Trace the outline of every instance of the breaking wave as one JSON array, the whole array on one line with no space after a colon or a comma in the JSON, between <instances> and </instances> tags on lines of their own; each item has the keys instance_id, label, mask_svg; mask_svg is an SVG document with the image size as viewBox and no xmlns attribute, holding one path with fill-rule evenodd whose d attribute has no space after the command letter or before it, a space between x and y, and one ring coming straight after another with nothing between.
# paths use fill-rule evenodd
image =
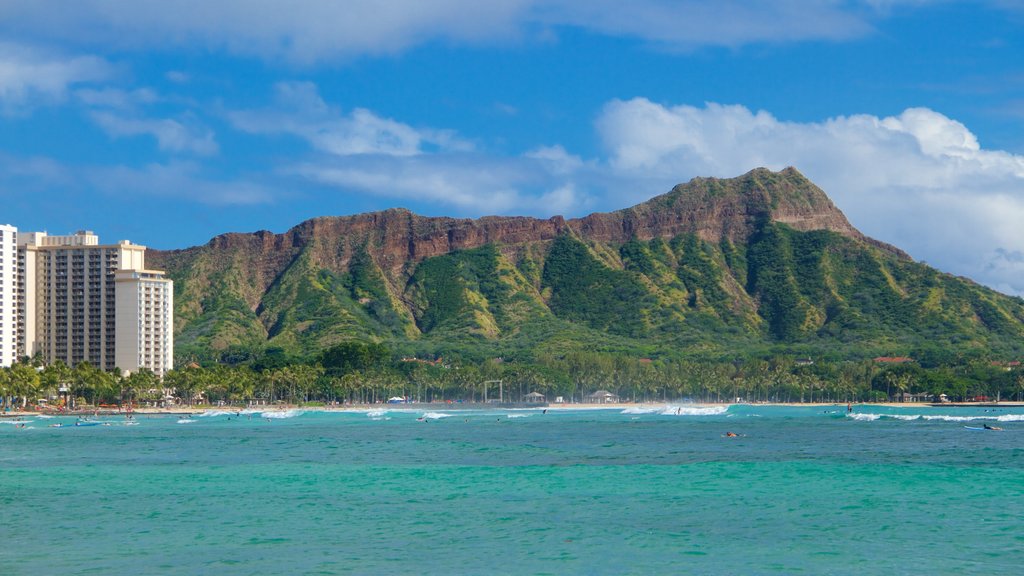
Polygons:
<instances>
[{"instance_id":1,"label":"breaking wave","mask_svg":"<svg viewBox=\"0 0 1024 576\"><path fill-rule=\"evenodd\" d=\"M1005 422L1015 422L1024 421L1024 414L984 415L958 416L952 415L914 414L890 414L868 413L856 413L852 414L846 414L848 418L861 421L873 421L881 419L887 419L907 421L921 420L926 421L965 422L987 420Z\"/></svg>"},{"instance_id":2,"label":"breaking wave","mask_svg":"<svg viewBox=\"0 0 1024 576\"><path fill-rule=\"evenodd\" d=\"M438 412L427 412L422 415L422 418L427 419L439 419L451 417L451 414L442 413Z\"/></svg>"},{"instance_id":3,"label":"breaking wave","mask_svg":"<svg viewBox=\"0 0 1024 576\"><path fill-rule=\"evenodd\" d=\"M729 411L729 406L721 406L667 405L663 407L630 407L623 410L621 414L651 414L681 416L712 416L725 414Z\"/></svg>"},{"instance_id":4,"label":"breaking wave","mask_svg":"<svg viewBox=\"0 0 1024 576\"><path fill-rule=\"evenodd\" d=\"M258 411L248 409L243 410L208 410L196 415L198 417L209 417L230 416L234 416L244 414L251 414L258 413Z\"/></svg>"},{"instance_id":5,"label":"breaking wave","mask_svg":"<svg viewBox=\"0 0 1024 576\"><path fill-rule=\"evenodd\" d=\"M267 411L261 413L260 416L264 418L277 419L283 419L296 417L301 415L305 411L297 409L291 409L289 410Z\"/></svg>"},{"instance_id":6,"label":"breaking wave","mask_svg":"<svg viewBox=\"0 0 1024 576\"><path fill-rule=\"evenodd\" d=\"M877 420L881 418L881 414L861 413L856 413L852 414L848 414L847 417L854 420L863 421L873 421Z\"/></svg>"}]
</instances>

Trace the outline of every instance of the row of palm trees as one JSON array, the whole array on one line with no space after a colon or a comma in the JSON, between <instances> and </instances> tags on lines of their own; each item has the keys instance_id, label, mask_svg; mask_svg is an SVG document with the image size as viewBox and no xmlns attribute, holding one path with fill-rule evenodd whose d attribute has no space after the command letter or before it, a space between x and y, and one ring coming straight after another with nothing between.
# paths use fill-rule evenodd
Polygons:
<instances>
[{"instance_id":1,"label":"row of palm trees","mask_svg":"<svg viewBox=\"0 0 1024 576\"><path fill-rule=\"evenodd\" d=\"M161 389L159 378L151 371L143 370L125 376L118 370L107 372L93 366L87 362L83 362L72 368L59 361L46 366L30 363L17 363L8 368L0 369L0 400L6 408L15 407L24 408L30 405L49 405L53 402L66 404L68 408L73 408L80 401L93 406L105 403L116 404L132 403L143 397L151 396Z\"/></svg>"},{"instance_id":2,"label":"row of palm trees","mask_svg":"<svg viewBox=\"0 0 1024 576\"><path fill-rule=\"evenodd\" d=\"M6 406L35 404L39 399L65 401L69 406L158 402L173 397L179 404L220 403L235 405L250 403L379 403L396 396L424 402L495 399L521 401L529 392L539 392L551 400L559 396L568 402L583 401L588 394L603 388L629 401L648 402L685 399L714 402L732 401L819 402L880 401L900 398L904 392L944 393L955 399L983 395L1007 398L1024 394L1024 371L1010 372L981 365L968 369L939 368L926 370L915 366L883 367L870 361L812 365L784 359L725 362L653 361L581 352L559 356L539 356L533 364L493 361L471 364L387 363L358 371L327 370L319 364L295 364L257 371L244 366L189 366L168 372L162 381L146 370L123 376L117 371L107 373L84 362L72 368L59 362L43 367L20 363L0 371L0 398Z\"/></svg>"}]
</instances>

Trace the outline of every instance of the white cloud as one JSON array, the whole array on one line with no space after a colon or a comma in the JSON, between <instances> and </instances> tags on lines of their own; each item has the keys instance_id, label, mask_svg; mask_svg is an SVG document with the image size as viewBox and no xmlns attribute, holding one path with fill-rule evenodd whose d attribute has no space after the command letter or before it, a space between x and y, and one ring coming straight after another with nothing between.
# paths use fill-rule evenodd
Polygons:
<instances>
[{"instance_id":1,"label":"white cloud","mask_svg":"<svg viewBox=\"0 0 1024 576\"><path fill-rule=\"evenodd\" d=\"M359 193L439 207L439 211L454 210L461 214L476 216L492 214L551 216L556 214L577 213L590 203L590 199L578 193L573 183L547 170L542 162L527 158L497 158L466 154L435 154L413 157L380 156L356 158L340 158L300 164L286 169L288 173L337 189L343 193Z\"/></svg>"},{"instance_id":2,"label":"white cloud","mask_svg":"<svg viewBox=\"0 0 1024 576\"><path fill-rule=\"evenodd\" d=\"M104 80L112 74L112 68L105 60L92 56L64 57L47 53L25 46L0 41L0 112L14 113L41 103L59 101L65 98L69 87L76 84Z\"/></svg>"},{"instance_id":3,"label":"white cloud","mask_svg":"<svg viewBox=\"0 0 1024 576\"><path fill-rule=\"evenodd\" d=\"M505 214L528 214L548 216L558 213L577 212L590 201L588 196L577 193L573 180L583 178L592 167L560 146L542 147L518 157L499 157L476 151L473 145L450 130L411 126L364 109L356 109L347 114L325 103L312 82L278 83L274 106L270 109L227 112L227 117L237 129L254 134L271 135L286 134L301 138L319 153L304 161L290 163L279 168L280 173L315 183L346 194L364 194L430 206L440 206L466 215Z\"/></svg>"},{"instance_id":4,"label":"white cloud","mask_svg":"<svg viewBox=\"0 0 1024 576\"><path fill-rule=\"evenodd\" d=\"M294 0L290 2L254 2L250 0L179 0L175 3L158 0L11 0L1 11L11 32L49 40L80 42L132 49L140 47L195 46L241 54L306 63L357 56L391 54L431 41L479 44L549 37L554 29L570 27L608 35L632 37L669 47L738 46L754 42L781 42L811 40L844 40L871 32L873 20L883 16L891 4L921 4L917 1L839 0L639 0L629 3L612 0L393 0L382 2L375 0Z\"/></svg>"},{"instance_id":5,"label":"white cloud","mask_svg":"<svg viewBox=\"0 0 1024 576\"><path fill-rule=\"evenodd\" d=\"M202 155L215 155L219 150L212 131L187 118L188 124L172 119L127 118L105 111L92 111L89 116L104 130L113 137L126 137L148 135L156 139L161 150L173 152L187 152Z\"/></svg>"},{"instance_id":6,"label":"white cloud","mask_svg":"<svg viewBox=\"0 0 1024 576\"><path fill-rule=\"evenodd\" d=\"M553 173L560 174L569 174L577 171L584 167L585 163L579 156L570 154L560 144L555 146L541 147L527 152L524 157L539 161L546 165Z\"/></svg>"},{"instance_id":7,"label":"white cloud","mask_svg":"<svg viewBox=\"0 0 1024 576\"><path fill-rule=\"evenodd\" d=\"M777 169L793 165L822 187L847 214L854 225L870 236L887 241L936 266L1015 293L1024 293L1024 262L1004 257L1024 250L1024 156L982 148L974 135L962 124L930 109L912 108L895 117L882 118L866 115L839 117L816 123L783 122L765 111L753 112L743 106L665 106L642 99L609 102L598 121L598 129L609 154L609 167L617 177L634 182L630 189L662 189L693 176L732 177L759 165Z\"/></svg>"},{"instance_id":8,"label":"white cloud","mask_svg":"<svg viewBox=\"0 0 1024 576\"><path fill-rule=\"evenodd\" d=\"M290 134L302 138L318 150L336 156L379 154L398 156L411 156L434 150L468 150L472 145L457 138L452 131L416 128L397 121L381 117L366 109L357 108L347 115L325 103L313 83L281 83L276 86L276 107L268 110L229 112L228 117L237 129L254 134Z\"/></svg>"}]
</instances>

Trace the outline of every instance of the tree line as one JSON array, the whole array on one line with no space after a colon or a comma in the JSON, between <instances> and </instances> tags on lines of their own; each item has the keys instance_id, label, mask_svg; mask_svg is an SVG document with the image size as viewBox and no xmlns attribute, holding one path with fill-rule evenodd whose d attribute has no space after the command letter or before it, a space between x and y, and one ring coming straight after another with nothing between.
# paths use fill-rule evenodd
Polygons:
<instances>
[{"instance_id":1,"label":"tree line","mask_svg":"<svg viewBox=\"0 0 1024 576\"><path fill-rule=\"evenodd\" d=\"M246 358L238 363L187 364L169 372L162 380L145 370L125 376L103 371L84 362L76 366L22 362L0 371L0 397L5 407L34 405L42 399L67 403L68 407L160 403L170 399L179 404L248 404L379 403L395 397L422 402L501 400L520 403L532 392L543 394L548 401L583 402L596 390L606 390L629 402L868 402L897 401L910 395L937 400L943 393L952 401L980 399L1024 399L1024 370L978 358L928 366L912 362L888 365L871 360L810 362L783 356L736 360L650 359L583 351L560 354L537 354L528 362L515 359L493 359L466 363L457 359L396 358L381 344L349 342L332 347L312 359L300 360L279 352Z\"/></svg>"}]
</instances>

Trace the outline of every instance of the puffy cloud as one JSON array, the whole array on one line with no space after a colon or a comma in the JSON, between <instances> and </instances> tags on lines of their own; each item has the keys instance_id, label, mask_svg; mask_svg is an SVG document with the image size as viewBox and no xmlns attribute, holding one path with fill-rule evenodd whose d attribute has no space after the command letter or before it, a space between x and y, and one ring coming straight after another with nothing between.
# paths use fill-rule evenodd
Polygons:
<instances>
[{"instance_id":1,"label":"puffy cloud","mask_svg":"<svg viewBox=\"0 0 1024 576\"><path fill-rule=\"evenodd\" d=\"M94 56L84 56L64 57L44 52L22 45L0 42L0 112L15 113L40 102L58 101L66 97L69 86L81 83L98 81L108 78L112 73L112 67L104 60Z\"/></svg>"},{"instance_id":2,"label":"puffy cloud","mask_svg":"<svg viewBox=\"0 0 1024 576\"><path fill-rule=\"evenodd\" d=\"M642 99L609 102L598 121L598 130L609 154L609 167L618 177L648 184L630 188L643 190L662 189L677 181L698 175L732 177L759 165L779 169L792 164L821 186L864 233L898 246L940 268L1013 293L1024 293L1024 262L1005 256L1024 251L1024 162L1024 156L982 148L974 135L962 124L930 109L912 108L897 116L884 118L862 115L834 118L815 123L784 122L763 111L754 112L742 106L665 106Z\"/></svg>"},{"instance_id":3,"label":"puffy cloud","mask_svg":"<svg viewBox=\"0 0 1024 576\"><path fill-rule=\"evenodd\" d=\"M143 46L201 46L243 54L308 63L367 54L392 54L432 40L479 44L508 41L531 36L548 37L554 28L573 27L608 35L633 37L664 46L683 48L708 45L733 47L753 42L843 40L871 32L873 22L892 4L920 4L920 0L718 0L638 0L628 3L611 0L436 0L391 0L385 3L374 0L294 0L288 3L244 0L181 0L171 3L155 0L12 0L2 10L8 33L62 41L74 41L128 48Z\"/></svg>"},{"instance_id":4,"label":"puffy cloud","mask_svg":"<svg viewBox=\"0 0 1024 576\"><path fill-rule=\"evenodd\" d=\"M105 111L95 111L90 114L94 121L110 135L114 137L127 137L143 135L150 135L156 139L161 150L176 152L187 152L203 155L213 155L219 151L212 131L193 122L186 124L174 119L125 118Z\"/></svg>"},{"instance_id":5,"label":"puffy cloud","mask_svg":"<svg viewBox=\"0 0 1024 576\"><path fill-rule=\"evenodd\" d=\"M381 154L397 156L411 156L430 150L468 150L471 145L456 138L452 131L414 128L400 122L381 117L366 109L358 108L347 115L325 103L313 83L281 83L276 86L276 103L273 109L253 111L235 111L228 114L230 121L240 130L255 134L288 134L300 137L322 152L340 156L368 154Z\"/></svg>"}]
</instances>

